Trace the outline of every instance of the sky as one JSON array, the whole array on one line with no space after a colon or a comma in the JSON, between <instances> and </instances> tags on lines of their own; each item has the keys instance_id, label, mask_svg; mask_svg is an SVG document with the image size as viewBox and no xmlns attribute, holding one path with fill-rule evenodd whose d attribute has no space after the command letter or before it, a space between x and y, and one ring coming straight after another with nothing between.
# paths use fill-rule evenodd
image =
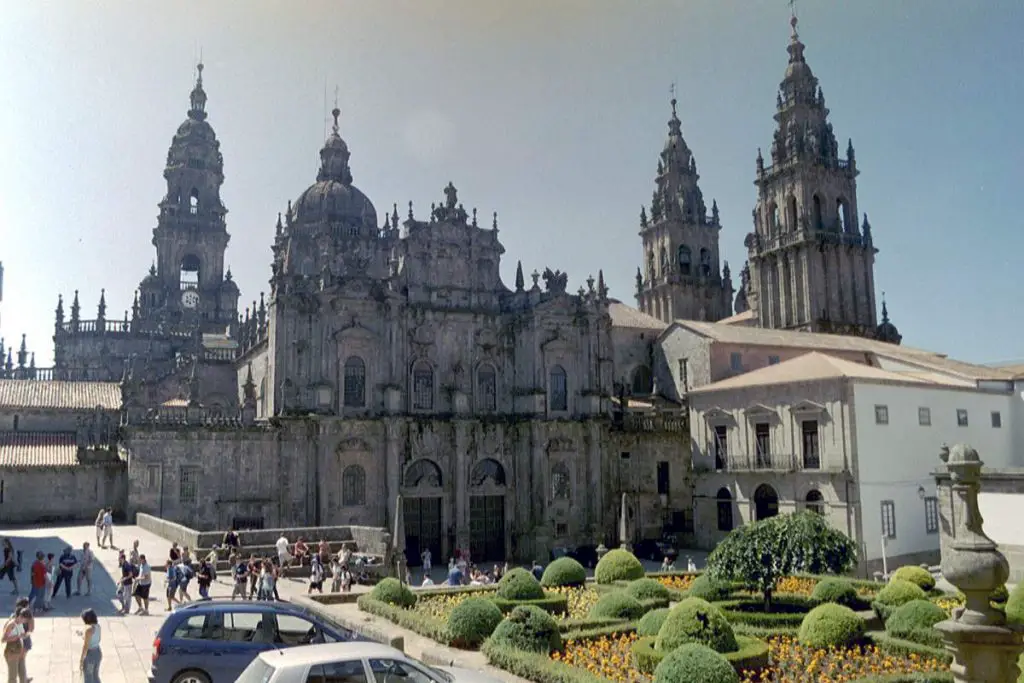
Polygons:
<instances>
[{"instance_id":1,"label":"sky","mask_svg":"<svg viewBox=\"0 0 1024 683\"><path fill-rule=\"evenodd\" d=\"M50 365L56 296L80 290L83 319L94 318L101 287L105 288L109 319L121 317L156 254L151 242L159 202L166 190L162 173L172 134L186 116L196 60L202 53L208 117L221 142L226 180L222 190L231 240L226 259L247 303L268 289L275 216L314 181L335 88L355 184L368 195L381 215L396 203L403 218L410 200L421 217L452 180L462 201L485 216L498 211L504 283L512 285L517 259L527 273L547 267L568 271L570 292L602 268L612 296L634 305L634 275L641 260L639 208L650 201L659 153L667 133L671 84L675 83L685 139L696 156L702 192L721 209L721 250L737 281L756 196L753 184L757 149L770 147L776 91L786 66L790 11L787 0L335 0L206 2L7 0L0 23L0 85L7 104L0 108L0 255L5 271L0 333L11 345L25 332L40 366ZM859 169L858 205L869 214L878 253L874 277L905 343L976 363L1023 358L1024 316L1014 315L1019 297L1015 267L1024 253L1024 215L1016 204L1022 194L1024 82L1024 4L1017 0L856 0L803 0L796 6L807 59L821 83L841 150L852 137Z\"/></svg>"}]
</instances>

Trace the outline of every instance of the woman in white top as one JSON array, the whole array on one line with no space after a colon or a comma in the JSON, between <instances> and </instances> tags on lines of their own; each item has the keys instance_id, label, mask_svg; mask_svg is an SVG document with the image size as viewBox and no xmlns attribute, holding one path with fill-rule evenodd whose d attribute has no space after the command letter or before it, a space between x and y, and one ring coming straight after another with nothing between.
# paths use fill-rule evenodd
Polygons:
<instances>
[{"instance_id":1,"label":"woman in white top","mask_svg":"<svg viewBox=\"0 0 1024 683\"><path fill-rule=\"evenodd\" d=\"M4 656L8 669L8 683L26 683L28 679L25 661L26 650L25 641L28 636L25 624L31 616L31 612L26 607L18 610L15 614L4 626L2 638L4 645Z\"/></svg>"},{"instance_id":2,"label":"woman in white top","mask_svg":"<svg viewBox=\"0 0 1024 683\"><path fill-rule=\"evenodd\" d=\"M85 609L81 616L86 627L83 637L83 642L80 662L80 666L83 676L83 683L100 683L99 674L99 667L103 656L100 648L101 630L96 613L91 609Z\"/></svg>"}]
</instances>

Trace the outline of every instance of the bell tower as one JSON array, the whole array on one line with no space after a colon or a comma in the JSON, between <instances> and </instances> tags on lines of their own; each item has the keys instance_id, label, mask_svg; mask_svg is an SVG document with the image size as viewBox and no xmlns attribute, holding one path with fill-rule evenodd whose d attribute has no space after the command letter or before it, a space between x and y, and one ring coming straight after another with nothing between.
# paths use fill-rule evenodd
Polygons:
<instances>
[{"instance_id":1,"label":"bell tower","mask_svg":"<svg viewBox=\"0 0 1024 683\"><path fill-rule=\"evenodd\" d=\"M644 312L665 322L681 319L717 321L732 315L732 284L728 264L719 269L719 235L721 228L717 204L713 202L709 215L698 183L699 177L694 156L683 138L676 110L677 101L673 96L668 138L658 161L656 183L649 214L646 207L641 209L640 221L644 266L638 269L636 295L639 308Z\"/></svg>"},{"instance_id":2,"label":"bell tower","mask_svg":"<svg viewBox=\"0 0 1024 683\"><path fill-rule=\"evenodd\" d=\"M203 87L203 63L198 63L195 85L190 95L190 107L185 120L178 128L171 142L164 171L168 191L159 204L158 224L154 230L152 243L156 248L156 263L140 285L138 315L143 322L159 321L171 324L196 321L204 332L221 333L237 322L238 290L224 266L225 251L229 240L225 219L227 211L220 199L220 188L223 182L223 159L215 133L207 120L207 97Z\"/></svg>"},{"instance_id":3,"label":"bell tower","mask_svg":"<svg viewBox=\"0 0 1024 683\"><path fill-rule=\"evenodd\" d=\"M788 64L777 97L776 128L771 146L771 164L767 166L759 150L756 165L757 204L753 212L754 231L746 236L749 264L749 283L745 298L761 327L844 334L871 337L876 335L874 264L876 250L866 214L859 226L856 181L858 173L852 141L841 158L821 88L804 57L805 47L797 33L797 18L792 16Z\"/></svg>"}]
</instances>

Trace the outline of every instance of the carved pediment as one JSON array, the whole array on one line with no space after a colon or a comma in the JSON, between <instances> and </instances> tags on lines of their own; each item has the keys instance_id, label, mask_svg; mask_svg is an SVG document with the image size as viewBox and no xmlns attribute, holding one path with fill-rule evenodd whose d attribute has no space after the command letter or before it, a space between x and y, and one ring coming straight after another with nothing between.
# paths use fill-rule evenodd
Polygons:
<instances>
[{"instance_id":1,"label":"carved pediment","mask_svg":"<svg viewBox=\"0 0 1024 683\"><path fill-rule=\"evenodd\" d=\"M426 323L421 323L414 328L411 333L411 338L414 343L421 345L430 345L434 343L436 336L434 331L430 325Z\"/></svg>"},{"instance_id":2,"label":"carved pediment","mask_svg":"<svg viewBox=\"0 0 1024 683\"><path fill-rule=\"evenodd\" d=\"M363 325L355 314L351 314L348 318L333 334L335 341L341 341L345 339L357 339L361 338L367 340L375 339L377 335L375 331Z\"/></svg>"},{"instance_id":3,"label":"carved pediment","mask_svg":"<svg viewBox=\"0 0 1024 683\"><path fill-rule=\"evenodd\" d=\"M546 351L553 350L564 350L574 348L574 344L567 338L561 327L556 327L547 337L545 341L541 343L541 348Z\"/></svg>"},{"instance_id":4,"label":"carved pediment","mask_svg":"<svg viewBox=\"0 0 1024 683\"><path fill-rule=\"evenodd\" d=\"M703 412L704 419L709 423L717 423L719 424L733 421L733 416L728 412L718 407L713 407Z\"/></svg>"},{"instance_id":5,"label":"carved pediment","mask_svg":"<svg viewBox=\"0 0 1024 683\"><path fill-rule=\"evenodd\" d=\"M826 409L824 405L808 400L802 400L791 407L792 413L809 415L822 414L826 413Z\"/></svg>"},{"instance_id":6,"label":"carved pediment","mask_svg":"<svg viewBox=\"0 0 1024 683\"><path fill-rule=\"evenodd\" d=\"M744 412L746 416L749 420L753 420L758 419L760 420L777 419L777 411L763 404L754 404L746 409Z\"/></svg>"}]
</instances>

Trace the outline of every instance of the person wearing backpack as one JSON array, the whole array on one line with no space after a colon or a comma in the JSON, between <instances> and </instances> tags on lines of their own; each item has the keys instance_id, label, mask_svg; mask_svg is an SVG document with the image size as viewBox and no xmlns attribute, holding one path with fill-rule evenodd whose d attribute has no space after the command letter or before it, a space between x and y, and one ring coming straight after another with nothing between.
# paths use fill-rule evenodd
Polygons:
<instances>
[{"instance_id":1,"label":"person wearing backpack","mask_svg":"<svg viewBox=\"0 0 1024 683\"><path fill-rule=\"evenodd\" d=\"M209 589L210 585L214 579L213 570L210 564L204 558L200 563L196 576L200 598L203 600L210 600Z\"/></svg>"},{"instance_id":2,"label":"person wearing backpack","mask_svg":"<svg viewBox=\"0 0 1024 683\"><path fill-rule=\"evenodd\" d=\"M183 604L187 601L191 603L192 599L188 592L188 587L195 574L190 562L183 562L177 564L178 580L178 603Z\"/></svg>"}]
</instances>

